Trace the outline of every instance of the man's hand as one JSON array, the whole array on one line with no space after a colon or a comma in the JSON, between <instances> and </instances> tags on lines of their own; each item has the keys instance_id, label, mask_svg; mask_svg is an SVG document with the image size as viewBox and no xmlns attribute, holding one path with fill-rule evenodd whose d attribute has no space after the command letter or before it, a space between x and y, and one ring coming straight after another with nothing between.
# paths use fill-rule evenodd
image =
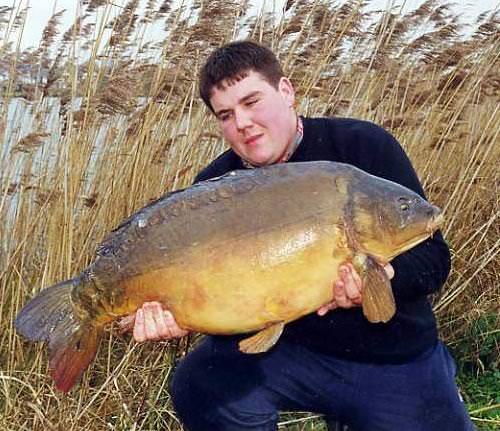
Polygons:
<instances>
[{"instance_id":1,"label":"man's hand","mask_svg":"<svg viewBox=\"0 0 500 431\"><path fill-rule=\"evenodd\" d=\"M163 309L161 304L157 302L146 302L135 313L125 317L118 323L122 333L127 332L133 329L133 337L138 342L143 342L147 340L151 340L155 341L181 337L189 333L178 326L171 312Z\"/></svg>"},{"instance_id":2,"label":"man's hand","mask_svg":"<svg viewBox=\"0 0 500 431\"><path fill-rule=\"evenodd\" d=\"M317 310L317 314L320 316L324 316L329 311L339 307L342 308L349 308L362 305L362 294L363 284L361 278L354 268L352 264L349 263L339 266L339 279L335 281L333 289L334 300L324 305ZM389 279L394 278L394 270L391 264L387 264L384 269Z\"/></svg>"}]
</instances>

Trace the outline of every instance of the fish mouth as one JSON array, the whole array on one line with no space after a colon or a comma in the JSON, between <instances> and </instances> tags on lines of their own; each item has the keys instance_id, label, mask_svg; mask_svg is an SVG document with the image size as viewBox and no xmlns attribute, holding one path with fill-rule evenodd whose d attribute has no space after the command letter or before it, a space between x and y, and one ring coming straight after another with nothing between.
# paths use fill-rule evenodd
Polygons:
<instances>
[{"instance_id":1,"label":"fish mouth","mask_svg":"<svg viewBox=\"0 0 500 431\"><path fill-rule=\"evenodd\" d=\"M376 260L381 263L385 261L390 262L393 258L402 253L414 247L422 242L428 238L432 238L434 233L440 226L444 222L444 217L440 209L434 206L433 206L429 221L425 224L419 224L419 228L420 234L412 238L412 240L399 245L395 253L389 256L385 256L385 259L375 256Z\"/></svg>"},{"instance_id":2,"label":"fish mouth","mask_svg":"<svg viewBox=\"0 0 500 431\"><path fill-rule=\"evenodd\" d=\"M444 221L444 217L441 211L441 210L436 207L434 207L434 214L427 224L426 231L432 236L433 233L441 226Z\"/></svg>"}]
</instances>

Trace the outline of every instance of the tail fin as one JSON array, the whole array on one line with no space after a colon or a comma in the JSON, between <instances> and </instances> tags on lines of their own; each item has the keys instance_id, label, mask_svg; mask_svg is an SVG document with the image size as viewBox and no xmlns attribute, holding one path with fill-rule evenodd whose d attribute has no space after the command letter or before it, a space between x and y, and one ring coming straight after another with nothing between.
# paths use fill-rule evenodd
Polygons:
<instances>
[{"instance_id":1,"label":"tail fin","mask_svg":"<svg viewBox=\"0 0 500 431\"><path fill-rule=\"evenodd\" d=\"M81 281L76 278L55 285L45 289L28 303L17 316L15 323L16 330L31 341L44 341L49 343L49 364L56 387L63 392L68 392L79 379L94 357L96 353L101 334L101 330L94 325L91 319L87 316L83 318L77 314L71 300L71 292Z\"/></svg>"}]
</instances>

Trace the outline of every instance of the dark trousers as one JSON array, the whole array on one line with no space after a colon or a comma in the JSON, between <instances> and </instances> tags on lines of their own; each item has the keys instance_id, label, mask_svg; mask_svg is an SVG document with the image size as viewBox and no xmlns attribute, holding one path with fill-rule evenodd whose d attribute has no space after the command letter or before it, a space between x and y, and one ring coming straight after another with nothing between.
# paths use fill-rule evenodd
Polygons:
<instances>
[{"instance_id":1,"label":"dark trousers","mask_svg":"<svg viewBox=\"0 0 500 431\"><path fill-rule=\"evenodd\" d=\"M276 430L279 410L317 412L345 423L354 431L468 431L474 429L455 385L455 365L446 347L441 343L412 362L401 365L382 365L351 362L311 352L301 346L281 341L266 354L250 355L240 353L237 348L238 337L206 337L179 365L172 380L171 393L175 409L184 425L190 431L213 431Z\"/></svg>"}]
</instances>

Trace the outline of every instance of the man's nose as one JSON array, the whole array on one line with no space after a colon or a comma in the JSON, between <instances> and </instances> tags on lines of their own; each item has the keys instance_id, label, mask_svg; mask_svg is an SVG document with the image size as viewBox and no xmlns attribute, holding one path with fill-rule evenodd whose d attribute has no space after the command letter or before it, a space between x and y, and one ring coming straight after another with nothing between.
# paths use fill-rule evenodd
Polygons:
<instances>
[{"instance_id":1,"label":"man's nose","mask_svg":"<svg viewBox=\"0 0 500 431\"><path fill-rule=\"evenodd\" d=\"M235 120L236 126L238 130L243 130L251 125L252 123L250 114L247 111L243 110L235 110Z\"/></svg>"}]
</instances>

